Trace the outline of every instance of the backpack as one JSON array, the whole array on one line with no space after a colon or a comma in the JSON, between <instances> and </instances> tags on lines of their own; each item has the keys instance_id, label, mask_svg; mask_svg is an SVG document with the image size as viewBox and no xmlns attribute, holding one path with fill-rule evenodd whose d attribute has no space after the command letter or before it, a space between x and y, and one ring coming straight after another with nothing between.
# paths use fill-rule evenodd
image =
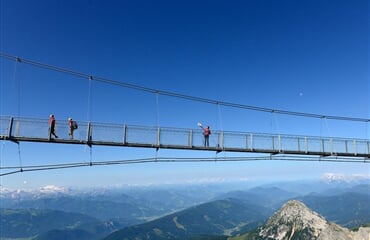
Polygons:
<instances>
[{"instance_id":1,"label":"backpack","mask_svg":"<svg viewBox=\"0 0 370 240\"><path fill-rule=\"evenodd\" d=\"M77 129L78 127L78 125L76 121L73 121L72 124L73 129Z\"/></svg>"}]
</instances>

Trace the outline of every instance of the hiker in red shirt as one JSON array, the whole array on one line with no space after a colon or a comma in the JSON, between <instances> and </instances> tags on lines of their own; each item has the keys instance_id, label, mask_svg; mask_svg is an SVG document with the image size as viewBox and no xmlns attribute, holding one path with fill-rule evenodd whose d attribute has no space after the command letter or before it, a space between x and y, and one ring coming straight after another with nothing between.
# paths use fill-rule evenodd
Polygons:
<instances>
[{"instance_id":1,"label":"hiker in red shirt","mask_svg":"<svg viewBox=\"0 0 370 240\"><path fill-rule=\"evenodd\" d=\"M204 129L201 125L202 130L203 128L204 141L204 145L205 147L209 147L209 136L211 133L210 127L208 126L205 128Z\"/></svg>"},{"instance_id":2,"label":"hiker in red shirt","mask_svg":"<svg viewBox=\"0 0 370 240\"><path fill-rule=\"evenodd\" d=\"M68 118L69 128L69 135L71 140L73 140L73 133L74 129L73 122L72 118Z\"/></svg>"},{"instance_id":3,"label":"hiker in red shirt","mask_svg":"<svg viewBox=\"0 0 370 240\"><path fill-rule=\"evenodd\" d=\"M59 138L58 137L55 133L55 128L56 122L55 118L53 114L50 114L49 123L49 137L50 139L51 135L54 135L55 138Z\"/></svg>"}]
</instances>

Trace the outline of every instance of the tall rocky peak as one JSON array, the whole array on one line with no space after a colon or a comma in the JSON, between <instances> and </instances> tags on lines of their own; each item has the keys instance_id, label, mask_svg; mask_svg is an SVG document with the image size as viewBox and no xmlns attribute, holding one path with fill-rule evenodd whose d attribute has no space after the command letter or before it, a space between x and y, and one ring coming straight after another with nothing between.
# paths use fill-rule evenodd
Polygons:
<instances>
[{"instance_id":1,"label":"tall rocky peak","mask_svg":"<svg viewBox=\"0 0 370 240\"><path fill-rule=\"evenodd\" d=\"M257 239L266 240L296 240L300 239L315 240L345 240L362 239L360 238L355 238L356 233L351 232L350 230L333 223L328 222L319 214L311 210L302 203L296 200L292 200L288 202L269 219L267 223L259 229Z\"/></svg>"}]
</instances>

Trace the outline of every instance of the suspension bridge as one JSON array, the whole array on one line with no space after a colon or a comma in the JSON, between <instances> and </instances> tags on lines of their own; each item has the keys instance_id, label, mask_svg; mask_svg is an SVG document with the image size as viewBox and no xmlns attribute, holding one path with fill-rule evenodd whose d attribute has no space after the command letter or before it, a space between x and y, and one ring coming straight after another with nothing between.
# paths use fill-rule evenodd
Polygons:
<instances>
[{"instance_id":1,"label":"suspension bridge","mask_svg":"<svg viewBox=\"0 0 370 240\"><path fill-rule=\"evenodd\" d=\"M79 127L75 131L73 139L70 138L68 121L58 121L57 128L57 132L58 138L52 137L49 130L48 119L40 119L0 116L0 139L18 142L31 142L69 144L81 144L91 146L95 145L112 146L153 148L158 149L199 150L222 152L257 153L265 153L275 155L279 154L290 155L300 155L341 158L348 158L363 162L369 162L370 152L370 141L365 139L360 139L308 136L287 135L279 134L221 131L213 131L209 138L209 145L205 147L203 132L201 129L188 129L164 127L142 126L86 122L78 122Z\"/></svg>"},{"instance_id":2,"label":"suspension bridge","mask_svg":"<svg viewBox=\"0 0 370 240\"><path fill-rule=\"evenodd\" d=\"M196 158L186 159L174 158L170 159L162 158L162 161L208 161L212 160L227 161L264 160L291 160L345 162L355 162L370 163L370 140L366 139L295 135L214 130L209 137L209 144L205 145L205 138L201 129L190 129L159 126L141 126L124 124L98 123L87 121L78 121L79 128L75 130L73 138L70 138L68 121L58 121L56 128L58 138L52 137L50 133L48 119L41 119L22 117L0 116L0 140L18 143L23 142L32 142L56 144L77 144L89 146L105 146L128 147L161 149L214 151L213 152L257 153L263 155L241 158ZM369 123L370 119L324 115L267 108L220 101L149 88L125 82L117 81L74 71L29 60L6 54L0 52L0 57L16 62L14 76L16 76L16 64L26 64L35 67L70 75L88 80L89 85L88 108L89 114L91 106L91 83L94 81L115 86L133 89L139 91L155 94L157 98L160 95L219 106L285 115L289 115L309 118L328 119L344 121ZM62 168L86 166L86 162L69 164L29 166L29 171ZM158 157L149 159L95 162L90 161L89 165L121 164L143 162L159 161ZM19 170L8 173L0 174L0 176L24 171L27 166L18 166ZM13 169L13 167L5 168L0 169ZM19 147L19 158L21 152Z\"/></svg>"}]
</instances>

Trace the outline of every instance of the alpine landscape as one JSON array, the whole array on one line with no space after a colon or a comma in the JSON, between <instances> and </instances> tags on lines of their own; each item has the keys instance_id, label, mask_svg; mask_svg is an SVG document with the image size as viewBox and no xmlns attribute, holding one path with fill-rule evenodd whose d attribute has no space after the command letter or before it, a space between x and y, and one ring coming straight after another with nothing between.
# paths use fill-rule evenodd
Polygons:
<instances>
[{"instance_id":1,"label":"alpine landscape","mask_svg":"<svg viewBox=\"0 0 370 240\"><path fill-rule=\"evenodd\" d=\"M370 0L89 0L0 0L0 240L370 240Z\"/></svg>"},{"instance_id":2,"label":"alpine landscape","mask_svg":"<svg viewBox=\"0 0 370 240\"><path fill-rule=\"evenodd\" d=\"M49 239L92 240L119 240L170 239L215 240L219 239L238 240L250 239L257 240L319 239L332 240L368 240L370 236L370 186L369 179L334 179L330 175L318 181L266 183L257 185L246 182L159 186L123 187L107 189L69 189L53 186L49 186L33 191L13 191L3 189L1 193L1 240L45 240Z\"/></svg>"}]
</instances>

